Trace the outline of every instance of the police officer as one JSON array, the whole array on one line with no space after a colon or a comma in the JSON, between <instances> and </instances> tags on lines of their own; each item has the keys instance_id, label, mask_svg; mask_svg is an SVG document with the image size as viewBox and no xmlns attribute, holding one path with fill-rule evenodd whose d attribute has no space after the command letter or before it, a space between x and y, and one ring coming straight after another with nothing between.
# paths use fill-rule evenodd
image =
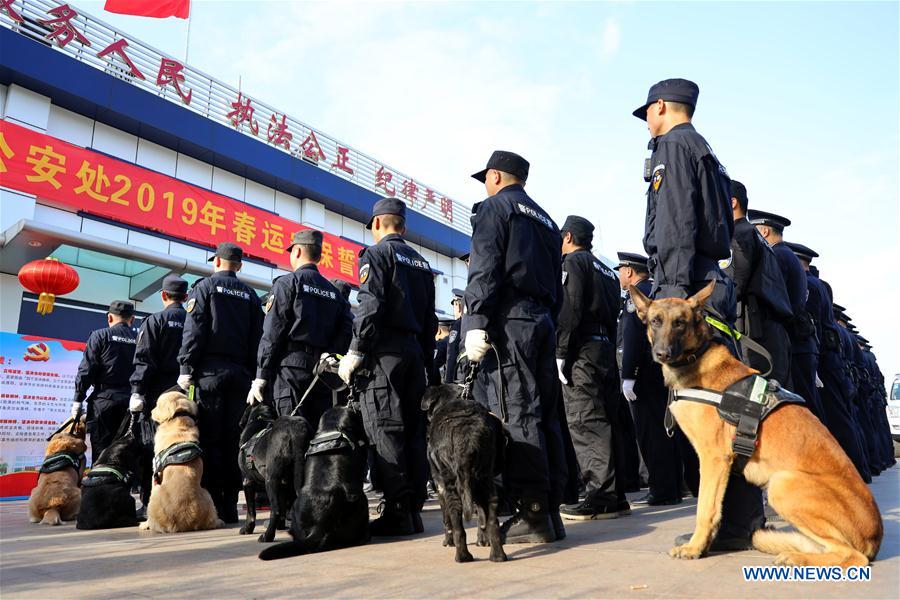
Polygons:
<instances>
[{"instance_id":1,"label":"police officer","mask_svg":"<svg viewBox=\"0 0 900 600\"><path fill-rule=\"evenodd\" d=\"M370 524L371 535L382 536L408 535L423 532L420 514L426 495L428 472L425 449L425 423L419 404L426 385L426 361L433 357L436 328L434 275L427 261L404 241L406 226L406 205L398 198L385 198L376 202L367 228L371 229L376 243L366 249L360 258L358 308L353 324L353 337L349 352L340 360L339 375L348 385L357 369L366 368L357 378L362 394L361 409L368 438L375 448L375 469L378 483L384 494L385 507L382 515Z\"/></svg>"},{"instance_id":2,"label":"police officer","mask_svg":"<svg viewBox=\"0 0 900 600\"><path fill-rule=\"evenodd\" d=\"M435 346L433 354L433 359L429 367L428 381L429 385L439 385L443 383L444 371L448 358L448 349L450 330L453 320L446 318L438 318L438 330L436 334Z\"/></svg>"},{"instance_id":3,"label":"police officer","mask_svg":"<svg viewBox=\"0 0 900 600\"><path fill-rule=\"evenodd\" d=\"M317 266L321 259L323 236L320 231L309 229L294 233L291 245L286 248L293 272L276 279L266 304L266 314L257 356L257 372L247 397L247 404L262 403L264 389L271 384L276 409L279 415L290 415L301 401L315 378L315 369L323 354L341 353L346 349L351 337L352 317L349 306L338 289L319 272ZM304 400L299 412L315 430L318 426L320 416L332 406L332 396L327 387L318 382Z\"/></svg>"},{"instance_id":4,"label":"police officer","mask_svg":"<svg viewBox=\"0 0 900 600\"><path fill-rule=\"evenodd\" d=\"M865 445L867 452L867 460L872 477L878 476L882 469L882 462L880 456L879 438L873 417L871 395L873 390L867 366L866 358L863 352L862 336L856 330L851 337L853 341L852 366L857 378L858 392L856 403L858 407L858 418L862 434L862 441Z\"/></svg>"},{"instance_id":5,"label":"police officer","mask_svg":"<svg viewBox=\"0 0 900 600\"><path fill-rule=\"evenodd\" d=\"M134 306L131 302L115 300L110 304L107 316L108 327L93 331L88 338L85 350L75 378L75 393L72 409L73 419L80 412L83 401L87 398L87 425L92 451L92 463L97 461L101 453L111 443L127 412L129 401L129 378L132 372L135 349ZM86 393L93 387L90 397Z\"/></svg>"},{"instance_id":6,"label":"police officer","mask_svg":"<svg viewBox=\"0 0 900 600\"><path fill-rule=\"evenodd\" d=\"M729 257L734 224L730 208L730 179L706 141L691 124L699 93L698 85L685 79L668 79L652 86L645 103L633 112L634 116L646 121L652 138L649 147L653 151L645 175L649 182L644 247L648 254L648 266L654 282L654 298L687 298L713 280L717 283L705 308L727 324L732 324L737 313L733 284L719 267L719 261ZM725 494L722 524L710 548L725 550L750 548L753 531L765 525L761 490L746 482L741 475L732 474ZM723 337L722 342L734 349L733 341ZM683 535L675 544L686 543Z\"/></svg>"},{"instance_id":7,"label":"police officer","mask_svg":"<svg viewBox=\"0 0 900 600\"><path fill-rule=\"evenodd\" d=\"M185 390L196 384L200 440L204 461L202 485L211 495L220 518L227 523L237 523L237 498L242 482L237 460L240 431L239 424L256 360L264 315L258 295L236 276L242 265L243 251L238 245L226 242L219 245L210 261L215 263L213 276L196 281L189 295L182 344L178 357L181 372L176 383Z\"/></svg>"},{"instance_id":8,"label":"police officer","mask_svg":"<svg viewBox=\"0 0 900 600\"><path fill-rule=\"evenodd\" d=\"M461 328L463 305L463 298L464 292L456 288L452 290L453 296L452 305L454 313L454 319L450 325L447 347L447 355L443 378L443 383L454 383L460 381L460 346L462 338L461 333Z\"/></svg>"},{"instance_id":9,"label":"police officer","mask_svg":"<svg viewBox=\"0 0 900 600\"><path fill-rule=\"evenodd\" d=\"M556 361L566 412L566 418L586 494L585 501L561 507L560 514L564 519L583 520L616 518L620 512L630 512L624 493L623 478L625 469L616 467L624 461L623 450L616 452L614 437L622 434L614 418L618 416L619 399L614 347L611 338L615 326L619 296L615 273L591 254L594 226L584 217L570 215L562 227L562 269L563 299L557 331Z\"/></svg>"},{"instance_id":10,"label":"police officer","mask_svg":"<svg viewBox=\"0 0 900 600\"><path fill-rule=\"evenodd\" d=\"M183 305L187 295L188 282L177 275L171 274L163 279L161 295L164 309L144 319L139 329L133 363L134 369L130 379L131 391L129 410L142 414L142 431L147 434L143 441L145 449L141 459L141 500L143 504L140 512L145 513L149 500L152 482L153 434L155 427L149 416L158 398L164 391L176 385L179 372L177 356L181 346L186 312Z\"/></svg>"},{"instance_id":11,"label":"police officer","mask_svg":"<svg viewBox=\"0 0 900 600\"><path fill-rule=\"evenodd\" d=\"M834 316L840 341L839 360L839 369L842 374L842 382L845 388L846 408L848 416L846 425L848 430L846 434L851 451L847 453L853 463L866 483L871 483L871 473L868 463L867 452L857 420L857 408L855 404L858 391L857 382L851 367L853 341L848 329L850 318L841 305L833 303ZM828 386L826 382L826 390Z\"/></svg>"},{"instance_id":12,"label":"police officer","mask_svg":"<svg viewBox=\"0 0 900 600\"><path fill-rule=\"evenodd\" d=\"M787 331L782 323L789 320L793 314L783 275L774 252L747 218L748 200L746 187L739 181L731 180L731 202L735 227L731 247L731 258L725 262L725 272L734 281L737 300L737 313L736 327L743 335L763 346L770 355L770 360L744 345L740 348L744 362L763 373L769 371L769 377L788 387L790 380L791 346Z\"/></svg>"},{"instance_id":13,"label":"police officer","mask_svg":"<svg viewBox=\"0 0 900 600\"><path fill-rule=\"evenodd\" d=\"M649 491L645 496L636 500L634 504L661 505L673 505L681 503L681 468L679 451L676 445L676 439L666 433L664 422L668 397L660 365L653 361L645 326L638 317L630 296L626 296L623 310L619 318L617 329L617 348L623 395L628 402L634 419L638 443L648 472ZM652 286L647 267L647 258L639 254L619 251L617 271L621 290L628 290L632 285L648 296L651 292Z\"/></svg>"},{"instance_id":14,"label":"police officer","mask_svg":"<svg viewBox=\"0 0 900 600\"><path fill-rule=\"evenodd\" d=\"M559 415L557 371L554 359L556 352L556 321L562 301L560 230L547 214L523 189L529 173L529 162L513 152L495 151L483 170L472 176L484 184L489 198L473 206L471 252L463 322L466 355L471 362L481 362L474 397L505 419L511 438L504 480L504 489L520 502L517 512L500 527L506 543L531 543L552 542L566 535L558 510L567 476ZM503 382L505 390L499 389L498 379Z\"/></svg>"}]
</instances>

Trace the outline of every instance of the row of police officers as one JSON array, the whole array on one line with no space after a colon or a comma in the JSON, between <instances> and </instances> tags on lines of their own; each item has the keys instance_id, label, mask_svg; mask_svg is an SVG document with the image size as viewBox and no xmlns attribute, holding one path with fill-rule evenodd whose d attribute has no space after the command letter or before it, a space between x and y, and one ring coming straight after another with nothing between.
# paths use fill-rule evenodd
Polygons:
<instances>
[{"instance_id":1,"label":"row of police officers","mask_svg":"<svg viewBox=\"0 0 900 600\"><path fill-rule=\"evenodd\" d=\"M421 513L429 477L420 399L427 384L470 378L473 397L505 420L511 439L501 485L514 510L500 529L507 543L556 541L566 537L562 519L610 519L631 512L624 492L635 435L649 478L649 493L639 501L653 505L681 503L683 484L697 493L697 458L682 436L666 434L666 389L633 305L619 295L631 285L656 298L688 297L714 279L717 283L707 310L725 326L714 332L738 357L802 394L811 410L827 425L866 478L893 463L884 411L883 378L865 340L859 337L810 262L817 255L807 247L781 239L789 221L775 214L749 210L746 186L730 178L708 144L691 123L700 89L692 82L676 78L655 84L634 115L645 121L651 134L644 246L647 256L622 252L615 271L591 254L594 226L584 218L570 215L561 228L525 190L530 164L514 152L496 151L474 178L483 184L488 198L473 206L467 289L454 291L456 319L436 343L434 274L428 262L406 242L406 204L393 197L377 201L368 224L376 243L360 253L358 306L353 314L344 292L318 272L323 234L312 229L296 233L288 249L293 272L276 279L265 305L238 276L243 257L241 247L226 243L216 249L213 275L198 281L188 294L185 280L172 276L163 283L164 310L144 320L136 339L132 332L133 304L115 301L109 309L109 327L91 334L77 380L74 413L86 397L95 458L110 441L128 408L146 415L159 393L173 385L195 390L205 465L203 481L225 522L237 521L239 419L245 404L272 400L281 415L299 412L315 426L333 396L313 384L319 364L340 353L338 373L357 395L373 454L372 475L385 495L384 511L371 525L373 535L406 535L423 531ZM745 549L754 530L765 524L761 492L733 472L726 493L722 523L714 548ZM563 504L569 480L579 479L585 495L581 501ZM757 344L740 344L741 335Z\"/></svg>"}]
</instances>

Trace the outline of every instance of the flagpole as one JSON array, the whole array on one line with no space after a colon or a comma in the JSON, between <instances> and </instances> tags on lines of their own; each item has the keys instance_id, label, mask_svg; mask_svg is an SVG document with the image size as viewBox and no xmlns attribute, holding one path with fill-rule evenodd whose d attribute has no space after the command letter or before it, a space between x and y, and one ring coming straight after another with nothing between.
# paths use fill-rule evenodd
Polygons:
<instances>
[{"instance_id":1,"label":"flagpole","mask_svg":"<svg viewBox=\"0 0 900 600\"><path fill-rule=\"evenodd\" d=\"M189 44L191 27L192 7L191 8L187 20L187 31L185 47L185 57L184 61L186 65L188 62L189 48Z\"/></svg>"}]
</instances>

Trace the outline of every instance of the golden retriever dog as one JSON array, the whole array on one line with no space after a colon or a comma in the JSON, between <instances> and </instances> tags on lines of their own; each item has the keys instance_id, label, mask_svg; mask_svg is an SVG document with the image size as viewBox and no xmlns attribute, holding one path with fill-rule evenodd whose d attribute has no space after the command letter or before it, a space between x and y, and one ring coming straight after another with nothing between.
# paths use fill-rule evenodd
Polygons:
<instances>
[{"instance_id":1,"label":"golden retriever dog","mask_svg":"<svg viewBox=\"0 0 900 600\"><path fill-rule=\"evenodd\" d=\"M69 419L63 426L63 430L52 436L45 451L45 460L42 470L54 463L58 470L40 473L36 487L32 490L29 500L29 518L32 523L59 525L64 521L74 520L79 512L81 503L81 491L79 486L84 468L84 455L86 451L85 437L86 433L85 422L82 417L70 433L68 426L73 419Z\"/></svg>"},{"instance_id":2,"label":"golden retriever dog","mask_svg":"<svg viewBox=\"0 0 900 600\"><path fill-rule=\"evenodd\" d=\"M882 519L872 494L834 437L807 408L799 404L781 404L759 425L757 446L742 472L748 482L768 490L768 501L797 531L757 530L752 539L755 549L776 555L775 564L810 566L865 566L876 557L883 537ZM672 298L652 301L633 286L629 291L641 320L646 323L654 359L661 364L666 384L671 389L702 388L720 393L736 382L757 373L733 357L725 346L712 340L710 328L704 317L703 306L714 290L714 281L687 300ZM706 552L717 531L721 518L723 499L735 456L731 443L737 429L719 416L716 406L680 398L669 406L672 414L698 454L700 465L700 486L695 530L687 544L671 548L670 556L694 560Z\"/></svg>"},{"instance_id":3,"label":"golden retriever dog","mask_svg":"<svg viewBox=\"0 0 900 600\"><path fill-rule=\"evenodd\" d=\"M142 530L150 530L161 533L169 533L213 529L225 525L218 517L210 494L200 486L203 469L203 460L199 456L185 463L167 465L154 481L147 512L147 520L138 527ZM199 443L199 434L196 422L197 406L179 391L168 391L160 396L150 416L158 425L154 440L154 452L157 457L174 445L186 442Z\"/></svg>"}]
</instances>

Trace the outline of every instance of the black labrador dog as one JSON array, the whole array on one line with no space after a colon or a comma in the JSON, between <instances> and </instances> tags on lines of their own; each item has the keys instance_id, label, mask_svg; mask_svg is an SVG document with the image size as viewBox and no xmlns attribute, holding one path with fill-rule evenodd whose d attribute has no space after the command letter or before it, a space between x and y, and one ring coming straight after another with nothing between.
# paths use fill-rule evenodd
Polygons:
<instances>
[{"instance_id":1,"label":"black labrador dog","mask_svg":"<svg viewBox=\"0 0 900 600\"><path fill-rule=\"evenodd\" d=\"M478 511L478 527L477 546L491 546L490 560L494 562L506 561L507 557L503 549L497 514L498 499L494 479L503 467L507 440L502 422L484 407L471 400L462 397L462 387L454 384L427 387L421 406L428 416L428 457L442 512L445 531L443 546L455 546L455 562L468 562L474 560L467 547L463 520L470 520L474 509Z\"/></svg>"},{"instance_id":2,"label":"black labrador dog","mask_svg":"<svg viewBox=\"0 0 900 600\"><path fill-rule=\"evenodd\" d=\"M253 534L256 522L256 491L264 490L268 497L271 511L266 530L259 537L259 542L270 542L274 540L276 528L283 528L288 508L293 502L304 481L305 454L311 438L311 426L302 416L277 416L274 408L267 401L247 407L240 423L242 430L240 441L239 460L247 509L246 521L240 530L240 535Z\"/></svg>"},{"instance_id":3,"label":"black labrador dog","mask_svg":"<svg viewBox=\"0 0 900 600\"><path fill-rule=\"evenodd\" d=\"M321 418L318 431L307 452L305 482L293 506L290 532L294 540L264 549L259 556L263 561L365 544L370 540L368 502L363 487L367 463L367 444L361 414L352 403L349 407L335 407L326 411Z\"/></svg>"},{"instance_id":4,"label":"black labrador dog","mask_svg":"<svg viewBox=\"0 0 900 600\"><path fill-rule=\"evenodd\" d=\"M76 522L76 528L86 530L116 528L136 526L139 521L136 515L136 503L131 494L131 484L138 479L139 462L143 448L142 438L134 433L131 421L134 416L130 414L124 418L113 442L103 451L82 482L82 497L80 510Z\"/></svg>"}]
</instances>

